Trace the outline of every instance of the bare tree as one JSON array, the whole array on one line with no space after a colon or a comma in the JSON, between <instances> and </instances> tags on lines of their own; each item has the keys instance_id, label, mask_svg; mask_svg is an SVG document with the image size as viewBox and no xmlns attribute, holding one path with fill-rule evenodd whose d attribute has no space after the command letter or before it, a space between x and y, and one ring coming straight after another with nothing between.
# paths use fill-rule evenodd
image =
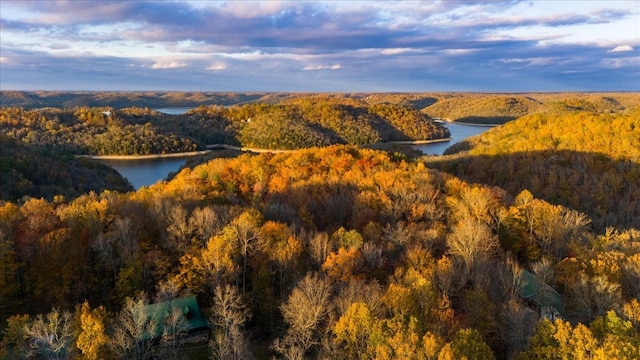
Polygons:
<instances>
[{"instance_id":1,"label":"bare tree","mask_svg":"<svg viewBox=\"0 0 640 360\"><path fill-rule=\"evenodd\" d=\"M288 359L300 359L314 346L320 343L321 339L318 337L319 327L329 312L329 301L332 289L328 281L319 277L317 274L308 274L299 282L290 295L286 303L281 306L281 310L284 318L289 327L284 337L275 341L272 347Z\"/></svg>"},{"instance_id":2,"label":"bare tree","mask_svg":"<svg viewBox=\"0 0 640 360\"><path fill-rule=\"evenodd\" d=\"M585 323L589 323L599 316L602 316L620 304L622 297L619 284L609 282L606 277L598 276L591 278L582 273L580 277L576 282L572 284L570 289L571 295L570 301L578 321Z\"/></svg>"},{"instance_id":3,"label":"bare tree","mask_svg":"<svg viewBox=\"0 0 640 360\"><path fill-rule=\"evenodd\" d=\"M248 256L252 255L257 249L259 237L259 226L262 221L262 217L257 210L249 210L244 212L239 216L233 220L231 224L239 245L242 258L242 293L244 296L246 289L246 282L247 262Z\"/></svg>"},{"instance_id":4,"label":"bare tree","mask_svg":"<svg viewBox=\"0 0 640 360\"><path fill-rule=\"evenodd\" d=\"M531 268L537 279L540 285L536 287L536 293L538 311L540 311L540 303L546 299L550 296L549 292L553 290L552 289L549 284L553 276L554 270L553 265L548 258L544 258L540 261L532 264Z\"/></svg>"},{"instance_id":5,"label":"bare tree","mask_svg":"<svg viewBox=\"0 0 640 360\"><path fill-rule=\"evenodd\" d=\"M119 217L114 220L113 236L115 240L115 244L117 252L124 260L126 262L134 258L134 257L139 251L139 244L136 235L137 230L135 225L129 217Z\"/></svg>"},{"instance_id":6,"label":"bare tree","mask_svg":"<svg viewBox=\"0 0 640 360\"><path fill-rule=\"evenodd\" d=\"M153 348L153 341L159 325L155 321L153 317L146 313L145 308L147 304L146 298L143 293L137 301L132 298L126 298L124 306L118 315L113 331L111 346L115 354L124 359L129 359L144 360L148 358Z\"/></svg>"},{"instance_id":7,"label":"bare tree","mask_svg":"<svg viewBox=\"0 0 640 360\"><path fill-rule=\"evenodd\" d=\"M473 219L467 218L462 220L454 227L452 232L447 237L447 244L449 248L449 252L454 256L463 262L467 271L468 275L470 275L476 263L480 257L487 256L493 253L498 248L498 239L491 231L487 224Z\"/></svg>"},{"instance_id":8,"label":"bare tree","mask_svg":"<svg viewBox=\"0 0 640 360\"><path fill-rule=\"evenodd\" d=\"M220 230L222 226L222 222L219 216L212 207L205 207L203 208L197 208L193 211L189 221L190 228L195 231L195 235L201 247L205 247L208 240Z\"/></svg>"},{"instance_id":9,"label":"bare tree","mask_svg":"<svg viewBox=\"0 0 640 360\"><path fill-rule=\"evenodd\" d=\"M162 341L164 353L166 358L170 358L176 360L178 359L181 343L181 338L188 333L189 326L188 321L184 314L183 309L179 308L180 309L172 309L170 313L165 316L163 327Z\"/></svg>"},{"instance_id":10,"label":"bare tree","mask_svg":"<svg viewBox=\"0 0 640 360\"><path fill-rule=\"evenodd\" d=\"M249 350L248 343L242 328L245 322L250 316L249 310L242 299L236 288L226 284L224 288L220 286L216 287L214 294L214 298L213 315L211 321L215 327L213 332L213 336L209 344L215 359L226 360L244 360L253 358Z\"/></svg>"},{"instance_id":11,"label":"bare tree","mask_svg":"<svg viewBox=\"0 0 640 360\"><path fill-rule=\"evenodd\" d=\"M380 286L377 282L368 283L360 279L351 279L339 289L338 294L333 302L337 308L338 316L342 316L353 303L360 302L365 303L370 311L375 314L380 314L383 308L382 293Z\"/></svg>"},{"instance_id":12,"label":"bare tree","mask_svg":"<svg viewBox=\"0 0 640 360\"><path fill-rule=\"evenodd\" d=\"M308 249L312 261L319 267L323 264L329 254L332 250L330 239L327 233L321 232L316 234L309 240Z\"/></svg>"},{"instance_id":13,"label":"bare tree","mask_svg":"<svg viewBox=\"0 0 640 360\"><path fill-rule=\"evenodd\" d=\"M179 283L173 278L168 278L168 279L160 281L155 289L157 290L155 298L155 302L159 302L170 301L178 297L180 293L181 287Z\"/></svg>"},{"instance_id":14,"label":"bare tree","mask_svg":"<svg viewBox=\"0 0 640 360\"><path fill-rule=\"evenodd\" d=\"M28 342L30 349L29 353L37 358L56 360L68 359L70 355L71 346L73 342L73 324L72 315L68 312L62 312L54 308L44 317L39 314L36 318L26 330L25 335L29 338Z\"/></svg>"},{"instance_id":15,"label":"bare tree","mask_svg":"<svg viewBox=\"0 0 640 360\"><path fill-rule=\"evenodd\" d=\"M167 225L168 244L172 250L177 250L180 254L184 254L188 247L193 230L187 219L187 211L180 205L175 205L168 208L166 215Z\"/></svg>"},{"instance_id":16,"label":"bare tree","mask_svg":"<svg viewBox=\"0 0 640 360\"><path fill-rule=\"evenodd\" d=\"M640 254L634 254L636 255L629 256L623 264L621 268L622 268L622 277L621 281L622 289L628 296L638 299L640 299Z\"/></svg>"},{"instance_id":17,"label":"bare tree","mask_svg":"<svg viewBox=\"0 0 640 360\"><path fill-rule=\"evenodd\" d=\"M567 209L560 206L538 206L534 208L535 225L533 229L533 233L537 239L541 249L544 254L558 258L562 258L566 251L568 244L572 238L580 236L590 222L587 216L577 211Z\"/></svg>"}]
</instances>

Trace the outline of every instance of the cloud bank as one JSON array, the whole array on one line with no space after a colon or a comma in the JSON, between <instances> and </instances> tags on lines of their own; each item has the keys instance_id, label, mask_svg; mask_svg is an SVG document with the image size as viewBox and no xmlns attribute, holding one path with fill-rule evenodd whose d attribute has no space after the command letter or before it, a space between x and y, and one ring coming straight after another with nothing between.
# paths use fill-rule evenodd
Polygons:
<instances>
[{"instance_id":1,"label":"cloud bank","mask_svg":"<svg viewBox=\"0 0 640 360\"><path fill-rule=\"evenodd\" d=\"M640 9L635 1L602 2L456 1L333 2L253 1L13 1L3 0L0 4L0 79L2 89L108 90L313 91L640 91L640 58L637 50L640 45Z\"/></svg>"}]
</instances>

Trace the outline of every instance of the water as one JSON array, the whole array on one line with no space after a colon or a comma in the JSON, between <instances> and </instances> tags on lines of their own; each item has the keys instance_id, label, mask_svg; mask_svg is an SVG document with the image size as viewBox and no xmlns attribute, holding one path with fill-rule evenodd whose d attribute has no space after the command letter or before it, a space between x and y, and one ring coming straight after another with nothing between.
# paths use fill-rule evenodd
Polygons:
<instances>
[{"instance_id":1,"label":"water","mask_svg":"<svg viewBox=\"0 0 640 360\"><path fill-rule=\"evenodd\" d=\"M469 125L450 123L443 124L450 130L452 140L447 142L430 143L428 144L412 145L412 148L422 151L423 154L436 155L442 155L447 148L469 137L477 135L489 130L492 126L485 126Z\"/></svg>"},{"instance_id":2,"label":"water","mask_svg":"<svg viewBox=\"0 0 640 360\"><path fill-rule=\"evenodd\" d=\"M133 187L137 190L144 186L149 186L165 179L171 172L175 172L183 166L186 161L187 157L181 158L167 158L151 159L129 160L108 160L100 159L99 161L113 168L130 182Z\"/></svg>"},{"instance_id":3,"label":"water","mask_svg":"<svg viewBox=\"0 0 640 360\"><path fill-rule=\"evenodd\" d=\"M192 107L165 107L161 108L157 108L153 110L155 110L162 113L172 115L181 115L194 108Z\"/></svg>"}]
</instances>

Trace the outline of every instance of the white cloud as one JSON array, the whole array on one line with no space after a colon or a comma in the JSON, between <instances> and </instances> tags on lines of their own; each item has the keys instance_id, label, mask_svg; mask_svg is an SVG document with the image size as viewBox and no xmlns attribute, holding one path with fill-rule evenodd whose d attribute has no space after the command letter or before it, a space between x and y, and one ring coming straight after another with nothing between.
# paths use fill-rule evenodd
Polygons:
<instances>
[{"instance_id":1,"label":"white cloud","mask_svg":"<svg viewBox=\"0 0 640 360\"><path fill-rule=\"evenodd\" d=\"M609 52L625 52L632 51L634 50L632 46L628 45L621 45L617 46L613 49L609 50Z\"/></svg>"},{"instance_id":2,"label":"white cloud","mask_svg":"<svg viewBox=\"0 0 640 360\"><path fill-rule=\"evenodd\" d=\"M414 49L408 48L389 48L381 51L381 54L386 55L395 55L404 53L414 51Z\"/></svg>"},{"instance_id":3,"label":"white cloud","mask_svg":"<svg viewBox=\"0 0 640 360\"><path fill-rule=\"evenodd\" d=\"M173 69L186 67L187 65L184 63L179 62L175 61L170 61L172 62L158 62L154 63L151 67L153 69Z\"/></svg>"},{"instance_id":4,"label":"white cloud","mask_svg":"<svg viewBox=\"0 0 640 360\"><path fill-rule=\"evenodd\" d=\"M222 63L216 63L206 68L206 70L215 71L225 70L227 68L226 64Z\"/></svg>"},{"instance_id":5,"label":"white cloud","mask_svg":"<svg viewBox=\"0 0 640 360\"><path fill-rule=\"evenodd\" d=\"M341 68L341 65L337 64L333 64L335 65L324 65L306 66L302 69L305 70L309 71L314 70L337 70Z\"/></svg>"}]
</instances>

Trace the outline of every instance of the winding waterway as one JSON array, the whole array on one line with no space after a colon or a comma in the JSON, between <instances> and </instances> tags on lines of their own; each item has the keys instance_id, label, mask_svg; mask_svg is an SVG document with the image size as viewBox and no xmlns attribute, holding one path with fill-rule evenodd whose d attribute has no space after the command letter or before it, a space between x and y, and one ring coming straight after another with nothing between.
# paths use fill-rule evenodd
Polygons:
<instances>
[{"instance_id":1,"label":"winding waterway","mask_svg":"<svg viewBox=\"0 0 640 360\"><path fill-rule=\"evenodd\" d=\"M412 148L419 150L426 155L442 155L447 148L467 138L483 133L493 126L472 125L452 123L445 123L444 125L450 130L451 136L451 141L445 142L439 142L416 145L412 145Z\"/></svg>"},{"instance_id":2,"label":"winding waterway","mask_svg":"<svg viewBox=\"0 0 640 360\"><path fill-rule=\"evenodd\" d=\"M129 181L136 190L142 187L152 185L161 180L165 180L170 173L177 171L184 165L188 157L180 157L178 158L142 159L130 160L110 160L100 159L99 161L113 168ZM467 138L481 133L488 130L490 126L482 126L448 123L444 123L451 132L451 141L445 142L440 142L416 145L412 145L413 148L421 151L425 154L436 155L442 155L448 147ZM180 114L185 112L190 108L164 108L156 110L169 114Z\"/></svg>"}]
</instances>

